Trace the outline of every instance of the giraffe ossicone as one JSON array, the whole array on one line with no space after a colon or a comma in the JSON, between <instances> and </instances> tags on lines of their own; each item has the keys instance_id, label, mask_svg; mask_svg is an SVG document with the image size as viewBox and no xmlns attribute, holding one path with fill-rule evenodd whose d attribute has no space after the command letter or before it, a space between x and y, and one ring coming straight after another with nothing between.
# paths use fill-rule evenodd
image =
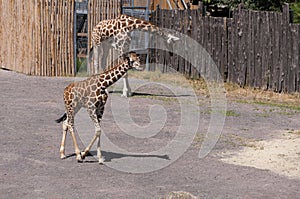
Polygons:
<instances>
[{"instance_id":1,"label":"giraffe ossicone","mask_svg":"<svg viewBox=\"0 0 300 199\"><path fill-rule=\"evenodd\" d=\"M121 78L126 74L128 70L134 68L138 70L142 70L139 57L134 52L130 52L121 62L114 67L101 74L94 75L85 80L77 82L72 83L65 88L64 92L65 114L60 118L55 121L59 123L63 121L63 132L61 144L60 149L60 156L62 159L66 157L65 154L65 144L67 132L69 131L71 135L73 142L75 150L76 158L78 162L82 162L90 150L96 140L97 140L97 155L99 163L102 164L104 160L101 154L100 144L101 128L101 122L104 111L105 105L108 97L108 93L107 88L113 84ZM84 151L80 152L75 135L74 130L74 118L76 114L82 107L86 108L90 117L94 124L95 128L95 132L94 136L89 144Z\"/></svg>"}]
</instances>

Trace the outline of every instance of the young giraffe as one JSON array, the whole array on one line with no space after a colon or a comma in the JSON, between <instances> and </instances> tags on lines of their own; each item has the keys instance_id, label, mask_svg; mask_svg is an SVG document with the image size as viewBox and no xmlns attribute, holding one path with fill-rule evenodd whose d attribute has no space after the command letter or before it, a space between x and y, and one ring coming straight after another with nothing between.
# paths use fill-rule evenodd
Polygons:
<instances>
[{"instance_id":1,"label":"young giraffe","mask_svg":"<svg viewBox=\"0 0 300 199\"><path fill-rule=\"evenodd\" d=\"M94 52L94 56L97 61L98 57L98 47L105 39L113 38L113 43L111 44L119 53L121 55L129 50L129 44L131 39L129 35L130 31L135 30L135 29L147 32L148 31L152 33L158 34L158 35L163 37L168 48L172 47L171 45L173 41L179 40L179 38L172 35L164 32L158 27L147 21L126 15L121 15L114 19L104 20L99 22L94 28L92 34L92 41L94 48L95 46ZM128 79L127 80L128 75L127 74L123 77L124 81L123 96L127 97L131 95L131 90L129 86ZM95 62L96 67L94 68L98 68L98 61Z\"/></svg>"},{"instance_id":2,"label":"young giraffe","mask_svg":"<svg viewBox=\"0 0 300 199\"><path fill-rule=\"evenodd\" d=\"M103 163L104 160L102 158L100 148L101 122L104 110L104 107L108 97L108 93L106 89L117 81L126 74L128 70L134 68L141 71L139 58L135 53L131 52L121 63L109 70L101 74L94 75L87 79L79 82L72 83L64 89L64 93L65 113L62 117L56 120L57 124L63 121L63 134L60 149L60 154L62 159L66 157L65 154L65 143L67 131L69 130L75 147L76 158L78 162L82 162L82 161L88 153L95 141L98 139L97 146L97 156L99 160L99 163ZM82 107L87 108L89 115L94 123L95 127L95 134L89 145L85 149L83 152L80 152L77 143L74 132L74 118L76 114Z\"/></svg>"}]
</instances>

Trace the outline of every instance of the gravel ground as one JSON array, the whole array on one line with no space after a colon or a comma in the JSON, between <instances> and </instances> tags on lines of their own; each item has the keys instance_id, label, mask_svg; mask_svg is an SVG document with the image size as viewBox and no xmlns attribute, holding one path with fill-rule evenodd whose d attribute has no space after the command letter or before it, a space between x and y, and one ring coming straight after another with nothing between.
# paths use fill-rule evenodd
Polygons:
<instances>
[{"instance_id":1,"label":"gravel ground","mask_svg":"<svg viewBox=\"0 0 300 199\"><path fill-rule=\"evenodd\" d=\"M197 134L194 140L182 156L175 158L171 155L157 152L153 153L168 144L172 143L181 122L180 109L178 102L180 97L174 97L169 89L146 85L135 90L135 95L128 100L120 98L120 90L116 87L108 101L103 119L103 139L102 152L106 160L104 165L99 165L93 156L88 156L84 163L76 163L73 146L70 136L67 137L66 150L67 158L61 161L59 151L62 129L60 124L53 122L65 112L62 97L63 89L75 79L63 77L56 78L27 76L9 71L0 70L0 90L1 94L0 107L0 128L1 134L0 149L0 198L138 198L159 198L165 196L172 191L185 191L202 198L297 198L300 194L299 159L300 151L290 154L283 151L271 156L272 160L268 162L255 162L269 149L273 150L274 146L267 148L274 141L277 145L288 144L284 148L289 148L289 140L299 141L300 114L298 110L260 104L244 103L233 100L228 100L228 110L223 132L218 142L208 156L202 159L198 158L199 149L203 140L210 117L209 99L203 96L198 96L201 118ZM165 120L164 124L155 135L143 139L126 134L124 129L115 122L113 111L123 107L129 101L131 119L137 124L134 128L147 130L149 122L158 118L150 114L152 109L163 107L165 110L162 115ZM78 116L76 122L80 149L84 148L86 141L92 138L93 130L87 122L85 112L81 111ZM143 161L152 166L161 161L168 166L148 172L137 173L120 171L119 167L125 170L131 167L142 165ZM124 151L108 147L105 143L106 138ZM137 160L142 164L128 166L128 162ZM246 161L244 151L250 159L251 164ZM117 102L119 98L121 103L112 103L112 99ZM133 85L139 80L131 79ZM190 96L181 95L185 100ZM248 149L253 149L253 157ZM276 163L281 164L280 168L276 167ZM93 148L91 155L96 154ZM293 172L287 172L293 168ZM280 162L276 161L281 158Z\"/></svg>"}]
</instances>

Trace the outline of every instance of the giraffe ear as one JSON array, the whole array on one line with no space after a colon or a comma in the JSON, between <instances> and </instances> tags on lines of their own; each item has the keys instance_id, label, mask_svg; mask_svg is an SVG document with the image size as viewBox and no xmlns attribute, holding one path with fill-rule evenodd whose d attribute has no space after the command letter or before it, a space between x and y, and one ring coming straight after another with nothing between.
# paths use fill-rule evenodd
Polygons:
<instances>
[{"instance_id":1,"label":"giraffe ear","mask_svg":"<svg viewBox=\"0 0 300 199\"><path fill-rule=\"evenodd\" d=\"M131 61L129 56L127 55L128 56L124 55L123 56L123 60L128 62L128 63L131 68Z\"/></svg>"},{"instance_id":2,"label":"giraffe ear","mask_svg":"<svg viewBox=\"0 0 300 199\"><path fill-rule=\"evenodd\" d=\"M125 54L122 55L123 59L124 60L125 60L129 57Z\"/></svg>"}]
</instances>

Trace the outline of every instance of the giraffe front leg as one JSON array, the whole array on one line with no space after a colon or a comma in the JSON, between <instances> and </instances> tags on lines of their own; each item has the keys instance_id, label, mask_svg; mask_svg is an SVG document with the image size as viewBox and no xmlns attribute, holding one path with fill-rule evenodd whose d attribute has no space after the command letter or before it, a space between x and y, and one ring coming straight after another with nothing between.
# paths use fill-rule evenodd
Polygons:
<instances>
[{"instance_id":1,"label":"giraffe front leg","mask_svg":"<svg viewBox=\"0 0 300 199\"><path fill-rule=\"evenodd\" d=\"M122 97L128 97L132 96L132 94L128 79L128 74L126 73L123 78L123 80L124 84Z\"/></svg>"},{"instance_id":2,"label":"giraffe front leg","mask_svg":"<svg viewBox=\"0 0 300 199\"><path fill-rule=\"evenodd\" d=\"M89 152L96 139L97 139L97 154L98 162L99 164L103 164L104 162L104 158L102 157L100 145L100 141L101 131L97 131L95 135L90 143L82 153L81 151L81 156L84 160L85 157Z\"/></svg>"}]
</instances>

